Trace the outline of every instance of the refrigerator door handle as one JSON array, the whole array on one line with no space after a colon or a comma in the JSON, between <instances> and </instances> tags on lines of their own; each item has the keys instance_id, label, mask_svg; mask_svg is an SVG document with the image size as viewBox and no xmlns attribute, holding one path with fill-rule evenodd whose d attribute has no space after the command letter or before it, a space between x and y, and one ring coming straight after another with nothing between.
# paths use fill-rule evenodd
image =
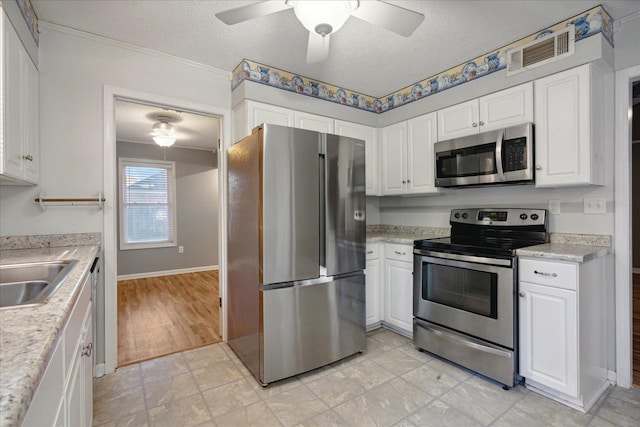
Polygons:
<instances>
[{"instance_id":1,"label":"refrigerator door handle","mask_svg":"<svg viewBox=\"0 0 640 427\"><path fill-rule=\"evenodd\" d=\"M294 287L308 286L313 285L330 282L334 280L334 276L323 276L315 278L290 282L277 283L269 284L261 284L260 287L263 291L276 289L280 289Z\"/></svg>"}]
</instances>

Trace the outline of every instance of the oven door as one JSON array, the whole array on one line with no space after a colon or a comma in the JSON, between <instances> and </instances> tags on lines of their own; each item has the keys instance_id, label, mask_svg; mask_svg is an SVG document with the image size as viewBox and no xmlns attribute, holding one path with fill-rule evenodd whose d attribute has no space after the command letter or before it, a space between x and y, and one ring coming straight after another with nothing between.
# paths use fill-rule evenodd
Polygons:
<instances>
[{"instance_id":1,"label":"oven door","mask_svg":"<svg viewBox=\"0 0 640 427\"><path fill-rule=\"evenodd\" d=\"M515 277L512 259L499 259L453 254L414 249L414 300L413 311L415 317L479 338L510 349L514 349L514 321Z\"/></svg>"}]
</instances>

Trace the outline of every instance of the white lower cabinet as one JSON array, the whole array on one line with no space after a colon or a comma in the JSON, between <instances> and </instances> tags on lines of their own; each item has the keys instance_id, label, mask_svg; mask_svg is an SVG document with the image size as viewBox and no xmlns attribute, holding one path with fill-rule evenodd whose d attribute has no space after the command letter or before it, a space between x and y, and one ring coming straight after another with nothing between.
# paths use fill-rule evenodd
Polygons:
<instances>
[{"instance_id":1,"label":"white lower cabinet","mask_svg":"<svg viewBox=\"0 0 640 427\"><path fill-rule=\"evenodd\" d=\"M381 320L381 277L380 272L381 260L379 256L379 250L380 244L367 244L366 249L366 324L367 328L374 328L380 324Z\"/></svg>"},{"instance_id":2,"label":"white lower cabinet","mask_svg":"<svg viewBox=\"0 0 640 427\"><path fill-rule=\"evenodd\" d=\"M413 322L413 261L412 246L386 243L385 245L385 253L384 268L385 272L384 283L384 305L385 309L384 318L384 322L396 330L408 336L412 336Z\"/></svg>"},{"instance_id":3,"label":"white lower cabinet","mask_svg":"<svg viewBox=\"0 0 640 427\"><path fill-rule=\"evenodd\" d=\"M587 412L608 385L606 363L606 335L604 262L605 257L581 263L561 262L524 258L519 260L519 315L520 375L524 377L528 388L580 410Z\"/></svg>"},{"instance_id":4,"label":"white lower cabinet","mask_svg":"<svg viewBox=\"0 0 640 427\"><path fill-rule=\"evenodd\" d=\"M74 427L92 425L92 411L93 395L92 391L93 363L92 355L93 347L93 336L91 290L89 275L84 281L77 300L49 361L42 379L36 391L21 425L25 427L61 426Z\"/></svg>"}]
</instances>

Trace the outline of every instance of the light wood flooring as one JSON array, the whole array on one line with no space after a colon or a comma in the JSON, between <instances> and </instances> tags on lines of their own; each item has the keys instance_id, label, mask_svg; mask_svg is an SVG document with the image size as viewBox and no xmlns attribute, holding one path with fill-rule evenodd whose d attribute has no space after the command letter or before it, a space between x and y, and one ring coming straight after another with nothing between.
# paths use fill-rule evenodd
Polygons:
<instances>
[{"instance_id":1,"label":"light wood flooring","mask_svg":"<svg viewBox=\"0 0 640 427\"><path fill-rule=\"evenodd\" d=\"M633 383L635 388L640 388L640 274L633 274L633 293L632 297L633 301L633 323L632 327L633 335Z\"/></svg>"},{"instance_id":2,"label":"light wood flooring","mask_svg":"<svg viewBox=\"0 0 640 427\"><path fill-rule=\"evenodd\" d=\"M218 270L140 279L118 281L118 367L185 350L220 342L219 293Z\"/></svg>"}]
</instances>

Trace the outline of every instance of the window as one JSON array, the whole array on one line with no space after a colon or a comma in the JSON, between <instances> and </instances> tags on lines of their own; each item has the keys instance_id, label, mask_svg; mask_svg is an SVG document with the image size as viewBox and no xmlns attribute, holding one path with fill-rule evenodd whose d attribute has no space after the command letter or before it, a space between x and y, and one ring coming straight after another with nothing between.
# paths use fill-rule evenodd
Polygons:
<instances>
[{"instance_id":1,"label":"window","mask_svg":"<svg viewBox=\"0 0 640 427\"><path fill-rule=\"evenodd\" d=\"M119 158L120 194L120 250L176 246L175 166L175 162Z\"/></svg>"}]
</instances>

